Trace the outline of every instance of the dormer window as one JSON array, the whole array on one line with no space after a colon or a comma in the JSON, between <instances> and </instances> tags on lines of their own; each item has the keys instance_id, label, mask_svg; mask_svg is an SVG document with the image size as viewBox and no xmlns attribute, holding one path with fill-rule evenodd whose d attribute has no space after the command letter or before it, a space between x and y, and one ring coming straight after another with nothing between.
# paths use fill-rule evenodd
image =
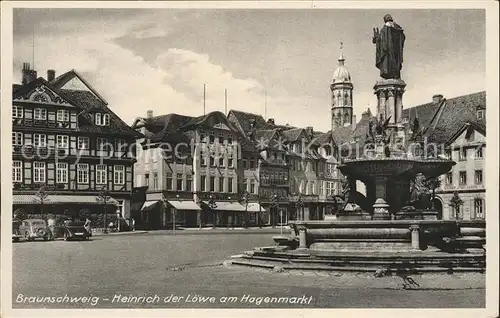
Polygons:
<instances>
[{"instance_id":1,"label":"dormer window","mask_svg":"<svg viewBox=\"0 0 500 318\"><path fill-rule=\"evenodd\" d=\"M477 119L481 120L482 119L484 118L484 110L477 110L476 116L477 114Z\"/></svg>"},{"instance_id":2,"label":"dormer window","mask_svg":"<svg viewBox=\"0 0 500 318\"><path fill-rule=\"evenodd\" d=\"M96 113L95 116L95 124L98 126L109 126L110 120L110 115L108 114Z\"/></svg>"}]
</instances>

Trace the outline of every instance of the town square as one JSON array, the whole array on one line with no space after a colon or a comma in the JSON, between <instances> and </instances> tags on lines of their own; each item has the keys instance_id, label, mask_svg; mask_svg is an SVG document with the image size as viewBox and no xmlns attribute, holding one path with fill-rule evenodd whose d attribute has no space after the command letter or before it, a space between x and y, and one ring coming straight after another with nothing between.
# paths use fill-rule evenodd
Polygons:
<instances>
[{"instance_id":1,"label":"town square","mask_svg":"<svg viewBox=\"0 0 500 318\"><path fill-rule=\"evenodd\" d=\"M486 42L485 9L314 10L90 9L13 9L14 46L11 119L12 125L12 309L156 308L486 308L487 238L487 183L491 175L487 165L487 101L497 107L486 91ZM443 36L427 27L430 23L446 31Z\"/></svg>"}]
</instances>

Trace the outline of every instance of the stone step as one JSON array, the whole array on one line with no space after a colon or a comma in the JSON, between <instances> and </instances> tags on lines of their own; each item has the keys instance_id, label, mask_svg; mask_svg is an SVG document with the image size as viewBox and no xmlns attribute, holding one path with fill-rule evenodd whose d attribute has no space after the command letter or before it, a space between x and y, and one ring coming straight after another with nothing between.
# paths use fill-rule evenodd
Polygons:
<instances>
[{"instance_id":1,"label":"stone step","mask_svg":"<svg viewBox=\"0 0 500 318\"><path fill-rule=\"evenodd\" d=\"M380 266L338 266L316 265L290 264L276 264L264 261L250 260L235 259L231 260L231 265L241 266L263 268L271 270L278 268L284 270L293 270L316 271L334 271L363 272L374 272L384 267ZM455 267L451 269L446 267L432 266L424 266L426 267L402 268L404 269L397 268L393 268L392 271L397 272L450 272L450 270L453 272L484 272L484 268L470 267Z\"/></svg>"}]
</instances>

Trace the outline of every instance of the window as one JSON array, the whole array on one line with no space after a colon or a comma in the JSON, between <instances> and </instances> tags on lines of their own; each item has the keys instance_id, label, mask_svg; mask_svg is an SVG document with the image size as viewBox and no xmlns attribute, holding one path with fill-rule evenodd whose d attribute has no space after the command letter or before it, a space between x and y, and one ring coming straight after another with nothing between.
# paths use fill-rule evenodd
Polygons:
<instances>
[{"instance_id":1,"label":"window","mask_svg":"<svg viewBox=\"0 0 500 318\"><path fill-rule=\"evenodd\" d=\"M47 138L45 134L34 134L33 138L34 140L34 146L41 147L46 147L47 143Z\"/></svg>"},{"instance_id":2,"label":"window","mask_svg":"<svg viewBox=\"0 0 500 318\"><path fill-rule=\"evenodd\" d=\"M219 167L224 167L224 158L222 157L223 158L219 158Z\"/></svg>"},{"instance_id":3,"label":"window","mask_svg":"<svg viewBox=\"0 0 500 318\"><path fill-rule=\"evenodd\" d=\"M483 158L483 146L478 146L480 147L476 148L475 154L475 158Z\"/></svg>"},{"instance_id":4,"label":"window","mask_svg":"<svg viewBox=\"0 0 500 318\"><path fill-rule=\"evenodd\" d=\"M474 212L475 218L484 218L484 200L480 198L476 198L475 200L474 198Z\"/></svg>"},{"instance_id":5,"label":"window","mask_svg":"<svg viewBox=\"0 0 500 318\"><path fill-rule=\"evenodd\" d=\"M446 172L446 176L445 183L449 185L453 184L453 174L452 172L448 172L447 174Z\"/></svg>"},{"instance_id":6,"label":"window","mask_svg":"<svg viewBox=\"0 0 500 318\"><path fill-rule=\"evenodd\" d=\"M233 143L233 139L230 137L228 137L227 142L228 144L232 144Z\"/></svg>"},{"instance_id":7,"label":"window","mask_svg":"<svg viewBox=\"0 0 500 318\"><path fill-rule=\"evenodd\" d=\"M19 106L13 106L12 109L12 117L15 118L23 118L23 107Z\"/></svg>"},{"instance_id":8,"label":"window","mask_svg":"<svg viewBox=\"0 0 500 318\"><path fill-rule=\"evenodd\" d=\"M69 120L69 111L67 110L57 110L57 121L62 122L68 122Z\"/></svg>"},{"instance_id":9,"label":"window","mask_svg":"<svg viewBox=\"0 0 500 318\"><path fill-rule=\"evenodd\" d=\"M102 117L101 113L96 113L95 116L95 124L99 126L102 125Z\"/></svg>"},{"instance_id":10,"label":"window","mask_svg":"<svg viewBox=\"0 0 500 318\"><path fill-rule=\"evenodd\" d=\"M42 108L35 108L34 111L34 119L37 120L46 120L47 118L47 110Z\"/></svg>"},{"instance_id":11,"label":"window","mask_svg":"<svg viewBox=\"0 0 500 318\"><path fill-rule=\"evenodd\" d=\"M66 149L69 148L69 136L65 135L57 135L57 148L62 148Z\"/></svg>"},{"instance_id":12,"label":"window","mask_svg":"<svg viewBox=\"0 0 500 318\"><path fill-rule=\"evenodd\" d=\"M447 149L446 151L445 149L445 157L450 160L452 159L452 155L451 150Z\"/></svg>"},{"instance_id":13,"label":"window","mask_svg":"<svg viewBox=\"0 0 500 318\"><path fill-rule=\"evenodd\" d=\"M117 185L124 185L125 183L125 166L121 165L115 165L114 168L114 184Z\"/></svg>"},{"instance_id":14,"label":"window","mask_svg":"<svg viewBox=\"0 0 500 318\"><path fill-rule=\"evenodd\" d=\"M189 172L186 176L186 191L192 191L192 176Z\"/></svg>"},{"instance_id":15,"label":"window","mask_svg":"<svg viewBox=\"0 0 500 318\"><path fill-rule=\"evenodd\" d=\"M103 119L102 121L102 125L105 126L109 126L110 122L110 115L108 114L104 114L102 118Z\"/></svg>"},{"instance_id":16,"label":"window","mask_svg":"<svg viewBox=\"0 0 500 318\"><path fill-rule=\"evenodd\" d=\"M233 159L232 158L228 158L228 167L233 168L234 166Z\"/></svg>"},{"instance_id":17,"label":"window","mask_svg":"<svg viewBox=\"0 0 500 318\"><path fill-rule=\"evenodd\" d=\"M66 163L57 163L56 174L56 183L67 183L68 181L68 164Z\"/></svg>"},{"instance_id":18,"label":"window","mask_svg":"<svg viewBox=\"0 0 500 318\"><path fill-rule=\"evenodd\" d=\"M173 190L173 176L171 172L167 172L166 174L166 178L167 188L169 190Z\"/></svg>"},{"instance_id":19,"label":"window","mask_svg":"<svg viewBox=\"0 0 500 318\"><path fill-rule=\"evenodd\" d=\"M97 150L102 151L108 151L110 146L109 142L107 138L97 138Z\"/></svg>"},{"instance_id":20,"label":"window","mask_svg":"<svg viewBox=\"0 0 500 318\"><path fill-rule=\"evenodd\" d=\"M223 136L219 136L218 139L218 143L222 145L224 142L224 137Z\"/></svg>"},{"instance_id":21,"label":"window","mask_svg":"<svg viewBox=\"0 0 500 318\"><path fill-rule=\"evenodd\" d=\"M467 149L465 148L463 148L459 150L459 161L463 161L467 159Z\"/></svg>"},{"instance_id":22,"label":"window","mask_svg":"<svg viewBox=\"0 0 500 318\"><path fill-rule=\"evenodd\" d=\"M158 174L157 172L153 172L153 189L155 189L155 190L159 188L158 181Z\"/></svg>"},{"instance_id":23,"label":"window","mask_svg":"<svg viewBox=\"0 0 500 318\"><path fill-rule=\"evenodd\" d=\"M215 191L215 178L214 176L210 176L210 191L213 192Z\"/></svg>"},{"instance_id":24,"label":"window","mask_svg":"<svg viewBox=\"0 0 500 318\"><path fill-rule=\"evenodd\" d=\"M222 177L220 177L219 180L219 192L224 192L224 183L225 179Z\"/></svg>"},{"instance_id":25,"label":"window","mask_svg":"<svg viewBox=\"0 0 500 318\"><path fill-rule=\"evenodd\" d=\"M248 169L248 161L245 159L243 159L243 169Z\"/></svg>"},{"instance_id":26,"label":"window","mask_svg":"<svg viewBox=\"0 0 500 318\"><path fill-rule=\"evenodd\" d=\"M201 177L200 175L200 189L202 192L206 191L206 176L202 175Z\"/></svg>"},{"instance_id":27,"label":"window","mask_svg":"<svg viewBox=\"0 0 500 318\"><path fill-rule=\"evenodd\" d=\"M210 156L210 166L214 167L215 165L215 158L212 156Z\"/></svg>"},{"instance_id":28,"label":"window","mask_svg":"<svg viewBox=\"0 0 500 318\"><path fill-rule=\"evenodd\" d=\"M177 191L182 191L183 189L183 174L177 174L177 181L176 179L177 185Z\"/></svg>"},{"instance_id":29,"label":"window","mask_svg":"<svg viewBox=\"0 0 500 318\"><path fill-rule=\"evenodd\" d=\"M255 181L256 180L252 179L250 181L250 191L248 191L252 194L255 194L256 193L255 188Z\"/></svg>"},{"instance_id":30,"label":"window","mask_svg":"<svg viewBox=\"0 0 500 318\"><path fill-rule=\"evenodd\" d=\"M207 157L205 152L202 152L201 155L201 166L206 166L207 164Z\"/></svg>"},{"instance_id":31,"label":"window","mask_svg":"<svg viewBox=\"0 0 500 318\"><path fill-rule=\"evenodd\" d=\"M209 137L209 143L212 144L215 142L215 137L212 132Z\"/></svg>"},{"instance_id":32,"label":"window","mask_svg":"<svg viewBox=\"0 0 500 318\"><path fill-rule=\"evenodd\" d=\"M478 110L477 113L477 119L483 119L484 115L483 110Z\"/></svg>"},{"instance_id":33,"label":"window","mask_svg":"<svg viewBox=\"0 0 500 318\"><path fill-rule=\"evenodd\" d=\"M250 160L249 163L250 169L255 169L255 160Z\"/></svg>"},{"instance_id":34,"label":"window","mask_svg":"<svg viewBox=\"0 0 500 318\"><path fill-rule=\"evenodd\" d=\"M13 132L12 135L12 145L23 145L23 133L19 132Z\"/></svg>"},{"instance_id":35,"label":"window","mask_svg":"<svg viewBox=\"0 0 500 318\"><path fill-rule=\"evenodd\" d=\"M45 166L45 162L34 162L33 167L33 182L38 183L45 183L46 179L46 173Z\"/></svg>"},{"instance_id":36,"label":"window","mask_svg":"<svg viewBox=\"0 0 500 318\"><path fill-rule=\"evenodd\" d=\"M22 182L22 162L20 161L13 161L12 181L15 182Z\"/></svg>"},{"instance_id":37,"label":"window","mask_svg":"<svg viewBox=\"0 0 500 318\"><path fill-rule=\"evenodd\" d=\"M127 144L125 140L123 139L118 139L114 142L116 142L116 152L121 155L125 152L127 148Z\"/></svg>"},{"instance_id":38,"label":"window","mask_svg":"<svg viewBox=\"0 0 500 318\"><path fill-rule=\"evenodd\" d=\"M107 169L106 165L96 165L96 184L103 185L105 185L107 182Z\"/></svg>"},{"instance_id":39,"label":"window","mask_svg":"<svg viewBox=\"0 0 500 318\"><path fill-rule=\"evenodd\" d=\"M80 184L88 184L89 182L89 165L87 164L78 164L77 169L77 182Z\"/></svg>"},{"instance_id":40,"label":"window","mask_svg":"<svg viewBox=\"0 0 500 318\"><path fill-rule=\"evenodd\" d=\"M200 142L202 143L206 143L206 137L205 133L200 132Z\"/></svg>"},{"instance_id":41,"label":"window","mask_svg":"<svg viewBox=\"0 0 500 318\"><path fill-rule=\"evenodd\" d=\"M123 217L124 205L124 201L122 200L117 200L117 214L121 217Z\"/></svg>"},{"instance_id":42,"label":"window","mask_svg":"<svg viewBox=\"0 0 500 318\"><path fill-rule=\"evenodd\" d=\"M481 170L476 170L475 173L475 184L477 184L478 185L483 184L483 171Z\"/></svg>"},{"instance_id":43,"label":"window","mask_svg":"<svg viewBox=\"0 0 500 318\"><path fill-rule=\"evenodd\" d=\"M89 148L89 138L87 137L78 137L78 149L83 150L88 150Z\"/></svg>"},{"instance_id":44,"label":"window","mask_svg":"<svg viewBox=\"0 0 500 318\"><path fill-rule=\"evenodd\" d=\"M233 193L233 179L234 178L230 177L228 179L228 187L227 192L232 193Z\"/></svg>"},{"instance_id":45,"label":"window","mask_svg":"<svg viewBox=\"0 0 500 318\"><path fill-rule=\"evenodd\" d=\"M148 187L149 187L149 173L147 174L145 174L145 186Z\"/></svg>"},{"instance_id":46,"label":"window","mask_svg":"<svg viewBox=\"0 0 500 318\"><path fill-rule=\"evenodd\" d=\"M459 179L460 185L466 185L467 183L467 176L466 171L460 171L459 174Z\"/></svg>"}]
</instances>

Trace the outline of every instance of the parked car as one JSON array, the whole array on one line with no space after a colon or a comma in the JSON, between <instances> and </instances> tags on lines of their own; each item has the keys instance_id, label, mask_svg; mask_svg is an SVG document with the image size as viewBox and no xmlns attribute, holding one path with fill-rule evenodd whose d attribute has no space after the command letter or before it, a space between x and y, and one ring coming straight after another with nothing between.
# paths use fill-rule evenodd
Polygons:
<instances>
[{"instance_id":1,"label":"parked car","mask_svg":"<svg viewBox=\"0 0 500 318\"><path fill-rule=\"evenodd\" d=\"M42 219L29 219L22 221L19 230L22 236L28 241L32 241L38 238L45 240L50 240L53 238L50 230L47 225L46 221Z\"/></svg>"},{"instance_id":2,"label":"parked car","mask_svg":"<svg viewBox=\"0 0 500 318\"><path fill-rule=\"evenodd\" d=\"M20 219L14 218L12 220L12 238L13 242L18 242L22 237L22 235L20 231L20 227L22 222Z\"/></svg>"},{"instance_id":3,"label":"parked car","mask_svg":"<svg viewBox=\"0 0 500 318\"><path fill-rule=\"evenodd\" d=\"M68 221L64 221L64 225L62 227L63 236L66 241L73 240L89 240L91 235L87 230L84 225L85 225L85 223L80 221L76 221L66 220Z\"/></svg>"}]
</instances>

